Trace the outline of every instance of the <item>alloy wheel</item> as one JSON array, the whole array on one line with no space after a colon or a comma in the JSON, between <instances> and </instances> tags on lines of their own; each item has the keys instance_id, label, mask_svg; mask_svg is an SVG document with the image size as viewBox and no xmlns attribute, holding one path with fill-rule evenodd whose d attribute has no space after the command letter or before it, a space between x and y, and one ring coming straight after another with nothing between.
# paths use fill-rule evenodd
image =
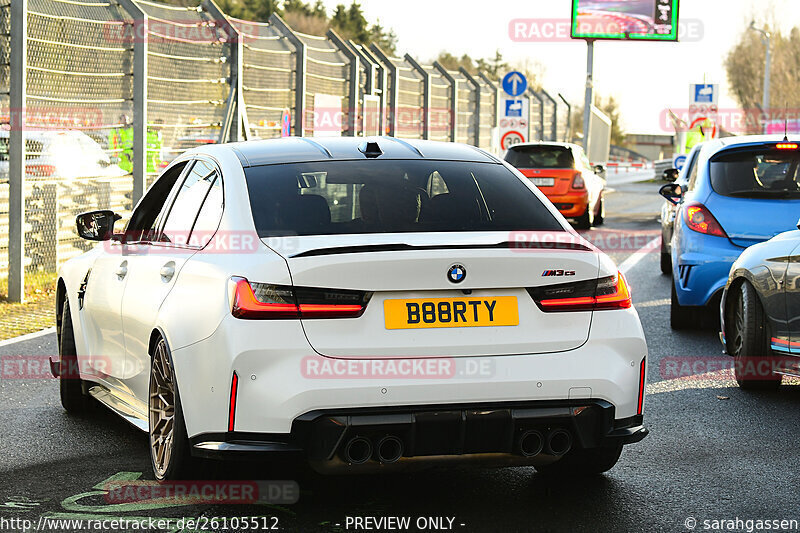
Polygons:
<instances>
[{"instance_id":1,"label":"alloy wheel","mask_svg":"<svg viewBox=\"0 0 800 533\"><path fill-rule=\"evenodd\" d=\"M154 468L159 478L164 477L170 464L172 454L174 431L175 399L175 387L173 374L165 341L161 338L155 348L151 368L149 393L149 427L151 452Z\"/></svg>"}]
</instances>

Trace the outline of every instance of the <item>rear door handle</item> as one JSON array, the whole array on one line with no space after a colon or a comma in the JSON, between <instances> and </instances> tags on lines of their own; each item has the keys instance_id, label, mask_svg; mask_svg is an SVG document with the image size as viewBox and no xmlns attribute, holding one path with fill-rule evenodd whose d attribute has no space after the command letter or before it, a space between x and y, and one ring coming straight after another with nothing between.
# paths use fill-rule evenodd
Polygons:
<instances>
[{"instance_id":1,"label":"rear door handle","mask_svg":"<svg viewBox=\"0 0 800 533\"><path fill-rule=\"evenodd\" d=\"M167 282L174 276L175 272L175 263L171 262L164 265L160 270L160 275L163 281Z\"/></svg>"},{"instance_id":2,"label":"rear door handle","mask_svg":"<svg viewBox=\"0 0 800 533\"><path fill-rule=\"evenodd\" d=\"M127 262L123 262L123 263L119 265L115 272L116 276L120 279L124 278L127 274L128 270L127 266Z\"/></svg>"}]
</instances>

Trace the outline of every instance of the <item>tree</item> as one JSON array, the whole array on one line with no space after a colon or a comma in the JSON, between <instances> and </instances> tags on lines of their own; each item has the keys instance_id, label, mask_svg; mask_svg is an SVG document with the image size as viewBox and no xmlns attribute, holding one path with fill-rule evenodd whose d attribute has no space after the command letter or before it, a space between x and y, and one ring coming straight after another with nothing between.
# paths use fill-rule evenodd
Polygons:
<instances>
[{"instance_id":1,"label":"tree","mask_svg":"<svg viewBox=\"0 0 800 533\"><path fill-rule=\"evenodd\" d=\"M497 79L501 76L503 71L507 70L509 65L503 61L503 57L499 49L497 49L493 57L484 59L478 59L477 64L477 69L485 73L489 77L493 79Z\"/></svg>"},{"instance_id":2,"label":"tree","mask_svg":"<svg viewBox=\"0 0 800 533\"><path fill-rule=\"evenodd\" d=\"M449 70L458 70L461 66L470 73L473 74L477 72L476 67L471 57L466 54L463 55L459 58L448 52L442 50L436 60L444 67Z\"/></svg>"},{"instance_id":3,"label":"tree","mask_svg":"<svg viewBox=\"0 0 800 533\"><path fill-rule=\"evenodd\" d=\"M397 40L397 36L393 30L386 30L379 21L370 28L370 38L371 42L379 46L382 50L390 55L396 55Z\"/></svg>"},{"instance_id":4,"label":"tree","mask_svg":"<svg viewBox=\"0 0 800 533\"><path fill-rule=\"evenodd\" d=\"M739 104L753 120L747 123L749 133L761 132L763 128L760 122L761 113L757 111L760 107L763 99L764 68L766 49L760 35L747 29L729 52L725 62L727 76L731 89ZM772 59L770 77L771 85L770 98L772 110L762 110L773 118L783 118L783 108L795 110L800 106L800 28L794 27L786 37L779 30L771 31Z\"/></svg>"},{"instance_id":5,"label":"tree","mask_svg":"<svg viewBox=\"0 0 800 533\"><path fill-rule=\"evenodd\" d=\"M397 37L393 31L387 30L378 22L370 26L363 13L361 6L358 2L354 1L349 8L342 4L337 5L333 16L330 21L333 29L346 39L350 39L359 44L366 45L374 43L389 55L394 55L396 51Z\"/></svg>"},{"instance_id":6,"label":"tree","mask_svg":"<svg viewBox=\"0 0 800 533\"><path fill-rule=\"evenodd\" d=\"M218 4L222 11L235 18L256 21L266 21L274 13L281 13L279 5L279 0L219 0Z\"/></svg>"}]
</instances>

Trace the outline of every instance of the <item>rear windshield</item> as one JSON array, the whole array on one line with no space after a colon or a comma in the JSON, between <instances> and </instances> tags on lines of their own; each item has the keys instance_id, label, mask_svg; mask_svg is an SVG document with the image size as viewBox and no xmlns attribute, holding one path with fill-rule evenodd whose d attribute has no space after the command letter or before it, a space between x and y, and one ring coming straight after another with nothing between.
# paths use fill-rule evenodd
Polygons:
<instances>
[{"instance_id":1,"label":"rear windshield","mask_svg":"<svg viewBox=\"0 0 800 533\"><path fill-rule=\"evenodd\" d=\"M362 160L273 165L247 168L245 172L254 220L259 236L429 232L498 231L563 231L562 226L529 188L525 186L515 174L500 164L442 161Z\"/></svg>"},{"instance_id":2,"label":"rear windshield","mask_svg":"<svg viewBox=\"0 0 800 533\"><path fill-rule=\"evenodd\" d=\"M505 159L512 165L517 168L526 169L572 169L575 165L574 159L571 151L568 147L554 146L537 146L523 146L511 148L507 153Z\"/></svg>"},{"instance_id":3,"label":"rear windshield","mask_svg":"<svg viewBox=\"0 0 800 533\"><path fill-rule=\"evenodd\" d=\"M800 198L800 183L798 183L798 163L800 163L800 154L796 151L786 152L764 148L757 150L722 154L710 162L711 185L714 191L722 195L734 197L777 199Z\"/></svg>"}]
</instances>

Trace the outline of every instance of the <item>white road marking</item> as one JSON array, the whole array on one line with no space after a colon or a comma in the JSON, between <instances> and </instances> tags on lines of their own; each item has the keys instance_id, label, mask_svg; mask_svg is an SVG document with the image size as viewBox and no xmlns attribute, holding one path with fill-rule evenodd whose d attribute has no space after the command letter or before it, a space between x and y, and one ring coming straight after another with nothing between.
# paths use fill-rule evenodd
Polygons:
<instances>
[{"instance_id":1,"label":"white road marking","mask_svg":"<svg viewBox=\"0 0 800 533\"><path fill-rule=\"evenodd\" d=\"M20 336L5 340L0 341L0 347L6 346L33 339L44 336L48 334L57 332L55 327L51 327L46 329L36 332Z\"/></svg>"},{"instance_id":2,"label":"white road marking","mask_svg":"<svg viewBox=\"0 0 800 533\"><path fill-rule=\"evenodd\" d=\"M619 270L622 274L626 274L640 262L641 262L648 253L651 253L662 237L657 237L649 242L643 247L632 254L625 261L619 265Z\"/></svg>"}]
</instances>

